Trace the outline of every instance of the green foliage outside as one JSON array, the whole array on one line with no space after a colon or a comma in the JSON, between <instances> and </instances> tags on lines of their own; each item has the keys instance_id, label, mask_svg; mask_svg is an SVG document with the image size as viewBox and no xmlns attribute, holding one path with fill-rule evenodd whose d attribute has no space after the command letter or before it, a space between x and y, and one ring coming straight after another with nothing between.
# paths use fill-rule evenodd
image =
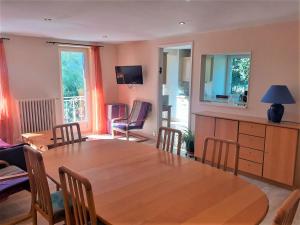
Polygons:
<instances>
[{"instance_id":1,"label":"green foliage outside","mask_svg":"<svg viewBox=\"0 0 300 225\"><path fill-rule=\"evenodd\" d=\"M250 58L248 57L233 57L232 60L232 66L231 70L232 74L231 91L232 94L242 94L245 93L243 92L248 90L249 71L250 69Z\"/></svg>"},{"instance_id":2,"label":"green foliage outside","mask_svg":"<svg viewBox=\"0 0 300 225\"><path fill-rule=\"evenodd\" d=\"M84 91L84 54L80 52L74 52L62 51L61 54L62 73L63 87L63 96L66 97L78 96L83 95Z\"/></svg>"},{"instance_id":3,"label":"green foliage outside","mask_svg":"<svg viewBox=\"0 0 300 225\"><path fill-rule=\"evenodd\" d=\"M62 51L61 53L62 79L63 85L64 107L64 121L67 123L73 122L82 121L86 119L86 104L84 94L85 87L84 72L84 54L80 52L76 52Z\"/></svg>"}]
</instances>

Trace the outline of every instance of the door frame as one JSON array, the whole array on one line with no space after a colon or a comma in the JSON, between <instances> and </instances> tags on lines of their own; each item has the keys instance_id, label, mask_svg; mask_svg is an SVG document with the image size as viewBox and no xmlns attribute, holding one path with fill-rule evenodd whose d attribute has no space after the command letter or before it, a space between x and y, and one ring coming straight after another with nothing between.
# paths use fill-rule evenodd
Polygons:
<instances>
[{"instance_id":1,"label":"door frame","mask_svg":"<svg viewBox=\"0 0 300 225\"><path fill-rule=\"evenodd\" d=\"M60 88L61 92L60 96L61 102L61 117L62 123L65 123L64 118L64 102L63 97L64 99L63 92L62 69L61 58L61 53L62 51L71 52L80 52L84 53L85 60L84 61L84 67L85 85L86 99L87 107L86 105L87 113L87 120L85 121L79 121L80 126L82 131L90 131L91 129L91 117L92 115L91 106L90 79L90 59L89 48L87 47L79 47L63 46L59 46L58 50L59 58L59 62L60 82Z\"/></svg>"},{"instance_id":2,"label":"door frame","mask_svg":"<svg viewBox=\"0 0 300 225\"><path fill-rule=\"evenodd\" d=\"M163 59L163 49L169 47L174 47L178 46L190 45L191 47L191 75L189 85L189 112L188 125L188 129L191 129L191 118L192 112L191 114L192 92L192 86L194 66L194 41L189 41L185 42L180 42L170 43L158 45L158 52L157 50L158 56L158 87L157 94L158 92L157 99L158 106L157 117L157 125L158 129L161 126L162 122L162 97L161 99L162 93L162 75L160 72L160 68L162 67Z\"/></svg>"}]
</instances>

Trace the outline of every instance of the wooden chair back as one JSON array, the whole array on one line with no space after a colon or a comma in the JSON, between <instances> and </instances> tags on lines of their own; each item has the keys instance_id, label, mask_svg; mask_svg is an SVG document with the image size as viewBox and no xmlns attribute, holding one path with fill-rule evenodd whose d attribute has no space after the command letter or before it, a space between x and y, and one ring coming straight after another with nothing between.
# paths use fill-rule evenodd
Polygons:
<instances>
[{"instance_id":1,"label":"wooden chair back","mask_svg":"<svg viewBox=\"0 0 300 225\"><path fill-rule=\"evenodd\" d=\"M72 144L78 142L82 142L83 140L81 134L80 127L79 123L69 123L67 124L63 124L54 126L52 132L53 130L53 135L54 147L67 144ZM57 136L57 131L60 131L60 137L58 137ZM76 132L74 132L73 128L77 129L76 130ZM60 139L58 138L61 138L61 141L57 141Z\"/></svg>"},{"instance_id":2,"label":"wooden chair back","mask_svg":"<svg viewBox=\"0 0 300 225\"><path fill-rule=\"evenodd\" d=\"M156 148L164 150L169 152L173 152L174 150L174 148L176 148L176 152L178 156L180 154L182 139L182 132L179 130L171 128L165 127L160 127L159 130L157 141ZM177 142L177 145L173 145L176 144Z\"/></svg>"},{"instance_id":3,"label":"wooden chair back","mask_svg":"<svg viewBox=\"0 0 300 225\"><path fill-rule=\"evenodd\" d=\"M66 225L97 225L97 219L94 202L93 196L92 187L88 179L63 166L59 168L59 172L61 187L63 191L64 201L66 220ZM69 206L71 202L72 207Z\"/></svg>"},{"instance_id":4,"label":"wooden chair back","mask_svg":"<svg viewBox=\"0 0 300 225\"><path fill-rule=\"evenodd\" d=\"M26 163L30 184L32 199L32 208L38 211L51 223L53 223L53 211L49 188L46 175L45 168L42 156L40 152L34 149L29 146L24 146L24 152Z\"/></svg>"},{"instance_id":5,"label":"wooden chair back","mask_svg":"<svg viewBox=\"0 0 300 225\"><path fill-rule=\"evenodd\" d=\"M207 157L208 145L209 141L213 142L212 154L212 158L210 159L210 163L212 167L216 166L219 170L222 166L225 172L228 168L229 145L234 145L235 147L235 152L234 169L234 173L236 176L238 171L238 167L239 153L240 147L239 143L238 143L234 141L221 139L213 137L208 137L205 139L202 158L202 163L206 163L207 159ZM225 147L225 152L223 152L224 150L224 145ZM222 161L222 157L223 159L223 164ZM218 144L218 148L217 150L217 146Z\"/></svg>"},{"instance_id":6,"label":"wooden chair back","mask_svg":"<svg viewBox=\"0 0 300 225\"><path fill-rule=\"evenodd\" d=\"M283 203L281 207L278 209L275 217L273 221L273 225L292 225L295 215L296 214L300 199L300 190L294 190L289 196Z\"/></svg>"}]
</instances>

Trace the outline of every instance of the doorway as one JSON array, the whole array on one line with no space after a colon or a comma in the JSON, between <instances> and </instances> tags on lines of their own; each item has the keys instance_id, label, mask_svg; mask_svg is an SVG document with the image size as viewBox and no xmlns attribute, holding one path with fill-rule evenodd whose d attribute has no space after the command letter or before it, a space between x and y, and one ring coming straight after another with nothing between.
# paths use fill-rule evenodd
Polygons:
<instances>
[{"instance_id":1,"label":"doorway","mask_svg":"<svg viewBox=\"0 0 300 225\"><path fill-rule=\"evenodd\" d=\"M191 88L192 66L192 47L191 43L186 45L180 45L170 46L164 47L160 49L160 83L159 98L160 105L159 120L160 126L170 127L175 129L184 130L190 128L190 104Z\"/></svg>"}]
</instances>

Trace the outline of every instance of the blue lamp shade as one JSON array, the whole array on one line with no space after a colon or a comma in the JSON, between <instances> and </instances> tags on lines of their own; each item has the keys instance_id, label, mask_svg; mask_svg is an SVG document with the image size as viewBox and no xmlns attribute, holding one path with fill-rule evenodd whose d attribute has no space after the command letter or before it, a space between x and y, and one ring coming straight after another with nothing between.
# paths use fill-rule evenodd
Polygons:
<instances>
[{"instance_id":1,"label":"blue lamp shade","mask_svg":"<svg viewBox=\"0 0 300 225\"><path fill-rule=\"evenodd\" d=\"M282 104L294 104L295 102L295 101L289 90L286 85L272 85L265 94L261 100L261 102L267 103Z\"/></svg>"}]
</instances>

